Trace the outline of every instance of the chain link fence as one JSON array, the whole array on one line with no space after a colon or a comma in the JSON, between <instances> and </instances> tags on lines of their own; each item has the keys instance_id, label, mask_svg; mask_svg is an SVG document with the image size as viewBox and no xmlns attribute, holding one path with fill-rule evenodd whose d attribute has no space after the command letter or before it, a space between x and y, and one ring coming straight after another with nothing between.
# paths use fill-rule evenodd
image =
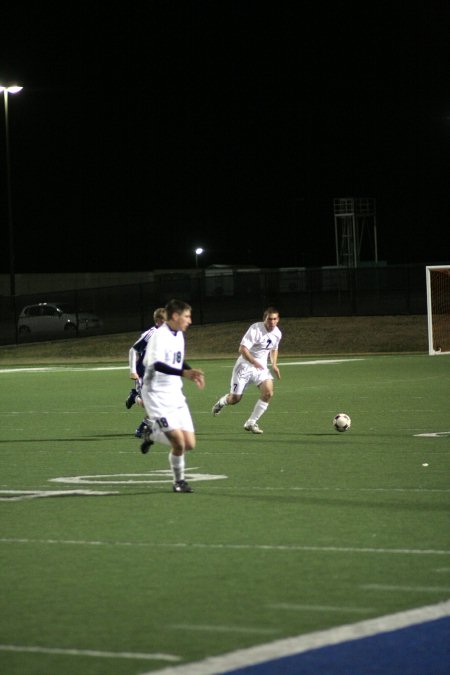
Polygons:
<instances>
[{"instance_id":1,"label":"chain link fence","mask_svg":"<svg viewBox=\"0 0 450 675\"><path fill-rule=\"evenodd\" d=\"M351 268L342 267L259 269L220 268L216 269L158 272L148 281L123 285L84 288L75 290L58 290L56 279L47 292L31 293L14 297L0 296L0 344L4 345L52 339L142 331L152 324L152 315L155 308L166 304L169 299L176 297L192 304L195 324L206 324L244 320L253 321L268 305L276 306L284 317L335 316L416 315L427 314L425 265L386 266ZM47 302L46 315L34 306ZM38 314L33 320L25 319L24 308L28 314Z\"/></svg>"}]
</instances>

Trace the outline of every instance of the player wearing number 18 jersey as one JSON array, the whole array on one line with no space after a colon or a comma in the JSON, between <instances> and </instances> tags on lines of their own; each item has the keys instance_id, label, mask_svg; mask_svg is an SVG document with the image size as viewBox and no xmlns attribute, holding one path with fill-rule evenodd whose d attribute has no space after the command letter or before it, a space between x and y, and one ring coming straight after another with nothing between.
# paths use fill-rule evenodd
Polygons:
<instances>
[{"instance_id":1,"label":"player wearing number 18 jersey","mask_svg":"<svg viewBox=\"0 0 450 675\"><path fill-rule=\"evenodd\" d=\"M144 359L145 371L142 392L145 408L151 427L144 434L144 441L141 445L141 450L145 455L153 443L158 442L171 446L169 462L174 477L173 492L192 492L193 490L185 480L185 452L194 448L196 440L192 418L183 391L182 376L194 382L200 389L204 389L204 376L203 371L191 368L185 361L185 342L184 333L192 322L190 305L182 301L172 300L165 306L167 320L152 336Z\"/></svg>"}]
</instances>

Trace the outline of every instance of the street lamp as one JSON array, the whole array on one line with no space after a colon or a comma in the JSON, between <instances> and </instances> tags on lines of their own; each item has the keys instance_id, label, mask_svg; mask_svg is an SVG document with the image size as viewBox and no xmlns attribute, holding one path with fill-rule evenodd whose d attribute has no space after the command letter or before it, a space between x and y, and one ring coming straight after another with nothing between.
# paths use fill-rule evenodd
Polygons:
<instances>
[{"instance_id":1,"label":"street lamp","mask_svg":"<svg viewBox=\"0 0 450 675\"><path fill-rule=\"evenodd\" d=\"M21 86L13 85L7 87L0 85L0 92L3 92L4 101L5 119L6 158L7 190L8 216L9 244L10 281L10 293L11 297L15 298L15 266L14 245L13 228L12 205L11 178L10 146L9 137L8 95L20 92L24 88Z\"/></svg>"},{"instance_id":2,"label":"street lamp","mask_svg":"<svg viewBox=\"0 0 450 675\"><path fill-rule=\"evenodd\" d=\"M198 256L202 254L204 251L204 249L200 247L199 247L195 249L195 260L196 268L198 268Z\"/></svg>"}]
</instances>

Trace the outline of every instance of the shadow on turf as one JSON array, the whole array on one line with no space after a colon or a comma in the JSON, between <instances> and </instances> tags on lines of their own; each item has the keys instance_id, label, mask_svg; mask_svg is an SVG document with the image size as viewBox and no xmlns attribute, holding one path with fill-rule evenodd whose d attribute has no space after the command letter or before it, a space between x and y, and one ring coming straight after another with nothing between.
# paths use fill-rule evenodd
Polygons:
<instances>
[{"instance_id":1,"label":"shadow on turf","mask_svg":"<svg viewBox=\"0 0 450 675\"><path fill-rule=\"evenodd\" d=\"M279 438L284 437L282 438L316 437L340 437L344 436L344 433L334 432L303 432L277 432L269 437L269 431L264 439L261 435L249 434L242 434L241 438L248 440L252 438L259 443L269 442L272 444ZM214 441L218 440L223 441L229 441L234 443L238 440L235 434L231 436L219 433L212 435L209 433L201 433L196 432L197 439L201 438L206 441ZM349 438L348 433L346 438Z\"/></svg>"},{"instance_id":2,"label":"shadow on turf","mask_svg":"<svg viewBox=\"0 0 450 675\"><path fill-rule=\"evenodd\" d=\"M278 491L290 488L274 488L275 494L268 495L254 494L235 494L234 492L226 493L208 489L204 481L197 481L190 479L195 495L200 496L246 501L270 503L274 501L295 504L337 506L385 509L392 511L400 511L405 510L419 512L447 512L446 506L418 505L417 500L401 503L392 502L387 500L381 503L377 500L361 499L346 499L317 496L307 496L303 493L280 495ZM134 490L123 486L113 495L103 495L114 497L144 496L149 497L172 493L170 480L166 483L157 485L151 485L146 489ZM109 487L105 483L102 488ZM253 488L253 493L259 488ZM67 496L80 496L67 494Z\"/></svg>"},{"instance_id":3,"label":"shadow on turf","mask_svg":"<svg viewBox=\"0 0 450 675\"><path fill-rule=\"evenodd\" d=\"M98 434L84 437L46 438L14 439L10 439L0 440L0 444L28 443L45 442L62 442L66 443L71 442L100 441L103 439L118 438L124 438L133 439L136 441L139 439L135 439L134 434L126 433L127 434L120 433L122 434Z\"/></svg>"},{"instance_id":4,"label":"shadow on turf","mask_svg":"<svg viewBox=\"0 0 450 675\"><path fill-rule=\"evenodd\" d=\"M280 495L277 488L272 491L276 493L272 495L250 494L240 494L236 495L235 493L223 494L205 489L197 488L195 480L190 480L195 492L199 495L218 498L237 499L248 501L253 501L257 500L267 503L273 503L274 499L278 502L291 503L310 505L350 507L352 508L359 507L369 509L375 508L393 511L436 512L447 512L448 508L444 505L440 506L428 505L418 505L417 500L400 503L386 500L382 502L378 500L363 499L347 499L305 496L300 490L298 494ZM140 492L131 494L150 494ZM291 489L279 487L279 490ZM252 490L256 492L257 488Z\"/></svg>"},{"instance_id":5,"label":"shadow on turf","mask_svg":"<svg viewBox=\"0 0 450 675\"><path fill-rule=\"evenodd\" d=\"M353 507L358 506L368 508L377 507L391 510L403 510L432 512L447 511L446 508L435 507L431 506L418 507L416 502L408 504L383 503L363 501L316 498L306 498L303 496L276 496L250 495L220 494L196 487L195 481L191 481L192 486L197 497L219 497L236 500L271 502L275 499L279 502L290 503L316 504L334 506L346 506ZM129 490L101 495L104 498L111 497L115 498L120 497L157 497L168 494L173 494L171 487L171 481L166 484L152 487L146 490L133 491ZM72 497L78 498L95 496L88 494L73 494L74 490L67 489L67 494L62 490L60 493L53 495L49 493L41 496L39 498ZM6 497L2 495L2 501ZM16 497L16 495L12 495L9 497ZM107 484L102 487L106 488Z\"/></svg>"}]
</instances>

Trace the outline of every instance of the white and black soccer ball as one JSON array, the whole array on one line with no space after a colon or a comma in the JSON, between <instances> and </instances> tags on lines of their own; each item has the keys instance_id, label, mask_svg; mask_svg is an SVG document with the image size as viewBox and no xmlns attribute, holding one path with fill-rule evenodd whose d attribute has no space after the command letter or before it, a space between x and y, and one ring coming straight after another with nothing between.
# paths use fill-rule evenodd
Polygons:
<instances>
[{"instance_id":1,"label":"white and black soccer ball","mask_svg":"<svg viewBox=\"0 0 450 675\"><path fill-rule=\"evenodd\" d=\"M335 415L333 419L333 425L336 431L340 432L344 432L350 429L351 425L351 419L349 415L342 412Z\"/></svg>"}]
</instances>

